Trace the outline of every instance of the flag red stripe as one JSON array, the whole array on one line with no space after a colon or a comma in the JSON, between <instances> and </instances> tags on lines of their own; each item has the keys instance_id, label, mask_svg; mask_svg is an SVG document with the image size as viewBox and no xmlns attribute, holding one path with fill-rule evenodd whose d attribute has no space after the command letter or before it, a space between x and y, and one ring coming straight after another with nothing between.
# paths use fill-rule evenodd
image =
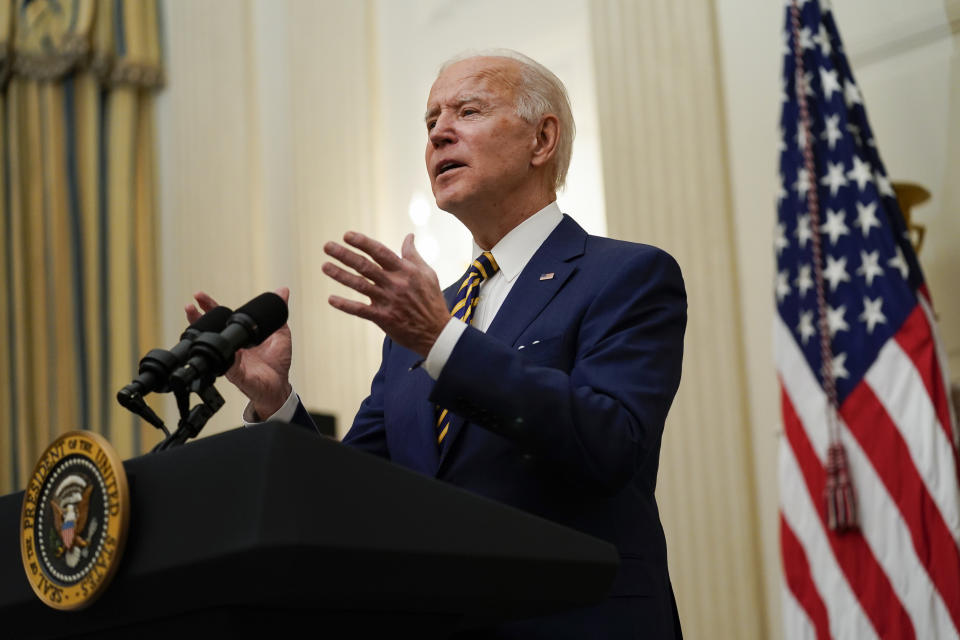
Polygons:
<instances>
[{"instance_id":1,"label":"flag red stripe","mask_svg":"<svg viewBox=\"0 0 960 640\"><path fill-rule=\"evenodd\" d=\"M900 346L914 364L932 401L941 427L945 433L949 442L954 443L947 396L933 338L933 333L921 306L917 305L901 326L895 337ZM956 471L960 474L960 464L958 460L956 447L951 446Z\"/></svg>"},{"instance_id":2,"label":"flag red stripe","mask_svg":"<svg viewBox=\"0 0 960 640\"><path fill-rule=\"evenodd\" d=\"M891 497L897 505L910 532L917 555L942 598L955 627L960 628L960 553L949 529L914 464L905 441L878 398L867 384L861 382L850 394L841 408L841 416L878 473Z\"/></svg>"},{"instance_id":3,"label":"flag red stripe","mask_svg":"<svg viewBox=\"0 0 960 640\"><path fill-rule=\"evenodd\" d=\"M915 632L908 614L893 590L891 583L859 531L838 534L827 527L824 500L826 472L807 436L788 395L781 385L781 402L785 434L794 453L837 561L864 611L880 637L887 639L898 638L915 638Z\"/></svg>"},{"instance_id":4,"label":"flag red stripe","mask_svg":"<svg viewBox=\"0 0 960 640\"><path fill-rule=\"evenodd\" d=\"M817 635L818 640L830 640L828 613L825 605L814 583L806 553L802 545L781 513L780 518L780 540L785 579L788 587L813 624Z\"/></svg>"}]
</instances>

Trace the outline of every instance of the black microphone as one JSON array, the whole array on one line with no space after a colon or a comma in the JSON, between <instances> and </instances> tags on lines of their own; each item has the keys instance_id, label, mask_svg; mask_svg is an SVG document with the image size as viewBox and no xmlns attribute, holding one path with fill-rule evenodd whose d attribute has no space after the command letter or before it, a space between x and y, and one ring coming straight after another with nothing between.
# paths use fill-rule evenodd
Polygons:
<instances>
[{"instance_id":1,"label":"black microphone","mask_svg":"<svg viewBox=\"0 0 960 640\"><path fill-rule=\"evenodd\" d=\"M258 345L287 322L288 310L286 302L277 294L268 292L254 298L231 315L222 331L201 333L190 346L189 360L170 375L170 386L175 389L188 389L197 379L201 380L201 387L211 384L216 377L224 374L233 364L236 352L240 349Z\"/></svg>"},{"instance_id":2,"label":"black microphone","mask_svg":"<svg viewBox=\"0 0 960 640\"><path fill-rule=\"evenodd\" d=\"M168 350L154 349L147 353L140 362L137 378L117 393L117 399L122 406L136 412L141 409L142 397L154 391L165 392L171 390L168 384L170 375L188 359L192 342L205 332L222 330L226 325L233 311L227 307L218 306L202 316L182 333L180 342Z\"/></svg>"}]
</instances>

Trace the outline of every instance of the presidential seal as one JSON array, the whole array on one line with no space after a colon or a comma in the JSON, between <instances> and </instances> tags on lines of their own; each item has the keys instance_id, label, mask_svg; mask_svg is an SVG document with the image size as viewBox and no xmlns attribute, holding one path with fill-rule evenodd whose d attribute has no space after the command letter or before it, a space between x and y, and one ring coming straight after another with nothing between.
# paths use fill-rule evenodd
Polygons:
<instances>
[{"instance_id":1,"label":"presidential seal","mask_svg":"<svg viewBox=\"0 0 960 640\"><path fill-rule=\"evenodd\" d=\"M28 581L39 598L50 607L63 610L81 609L89 605L105 591L117 569L125 543L130 511L128 484L123 465L113 448L102 436L89 431L74 431L61 436L46 449L37 463L26 487L21 518L21 554Z\"/></svg>"}]
</instances>

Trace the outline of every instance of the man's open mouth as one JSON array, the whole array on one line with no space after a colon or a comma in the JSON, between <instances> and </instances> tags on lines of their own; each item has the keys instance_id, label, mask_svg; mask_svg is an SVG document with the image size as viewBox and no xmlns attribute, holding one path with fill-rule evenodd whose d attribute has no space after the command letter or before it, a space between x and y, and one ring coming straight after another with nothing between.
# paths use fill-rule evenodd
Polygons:
<instances>
[{"instance_id":1,"label":"man's open mouth","mask_svg":"<svg viewBox=\"0 0 960 640\"><path fill-rule=\"evenodd\" d=\"M441 164L438 168L437 172L437 176L441 175L448 171L465 166L463 163L453 161L449 161Z\"/></svg>"}]
</instances>

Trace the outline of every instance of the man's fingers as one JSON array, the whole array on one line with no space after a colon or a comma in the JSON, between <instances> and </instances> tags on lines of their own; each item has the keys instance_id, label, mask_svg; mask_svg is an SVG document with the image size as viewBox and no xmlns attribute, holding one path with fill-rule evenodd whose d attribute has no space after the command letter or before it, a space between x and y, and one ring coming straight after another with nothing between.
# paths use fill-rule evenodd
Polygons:
<instances>
[{"instance_id":1,"label":"man's fingers","mask_svg":"<svg viewBox=\"0 0 960 640\"><path fill-rule=\"evenodd\" d=\"M360 233L349 231L344 236L344 241L368 254L374 260L385 269L391 271L395 271L400 269L402 265L402 261L398 255L381 243Z\"/></svg>"},{"instance_id":2,"label":"man's fingers","mask_svg":"<svg viewBox=\"0 0 960 640\"><path fill-rule=\"evenodd\" d=\"M415 246L414 234L410 233L405 238L402 244L401 254L404 259L409 260L419 265L425 265L426 263L420 255Z\"/></svg>"},{"instance_id":3,"label":"man's fingers","mask_svg":"<svg viewBox=\"0 0 960 640\"><path fill-rule=\"evenodd\" d=\"M289 303L290 291L288 287L280 287L275 290L276 294L282 298L285 303Z\"/></svg>"},{"instance_id":4,"label":"man's fingers","mask_svg":"<svg viewBox=\"0 0 960 640\"><path fill-rule=\"evenodd\" d=\"M339 310L352 315L369 320L374 320L375 313L372 306L355 301L349 300L332 294L328 299L330 305Z\"/></svg>"},{"instance_id":5,"label":"man's fingers","mask_svg":"<svg viewBox=\"0 0 960 640\"><path fill-rule=\"evenodd\" d=\"M327 242L324 246L324 252L348 266L356 271L366 278L378 284L383 284L387 281L387 277L382 268L365 257L342 246L334 242Z\"/></svg>"},{"instance_id":6,"label":"man's fingers","mask_svg":"<svg viewBox=\"0 0 960 640\"><path fill-rule=\"evenodd\" d=\"M193 304L189 304L185 306L185 311L187 319L189 324L195 323L202 315L200 311Z\"/></svg>"},{"instance_id":7,"label":"man's fingers","mask_svg":"<svg viewBox=\"0 0 960 640\"><path fill-rule=\"evenodd\" d=\"M322 264L322 271L327 275L338 282L372 299L377 296L377 287L371 282L365 278L351 273L329 262Z\"/></svg>"},{"instance_id":8,"label":"man's fingers","mask_svg":"<svg viewBox=\"0 0 960 640\"><path fill-rule=\"evenodd\" d=\"M218 303L211 296L204 292L200 291L194 294L194 298L203 312L207 312L218 306Z\"/></svg>"}]
</instances>

